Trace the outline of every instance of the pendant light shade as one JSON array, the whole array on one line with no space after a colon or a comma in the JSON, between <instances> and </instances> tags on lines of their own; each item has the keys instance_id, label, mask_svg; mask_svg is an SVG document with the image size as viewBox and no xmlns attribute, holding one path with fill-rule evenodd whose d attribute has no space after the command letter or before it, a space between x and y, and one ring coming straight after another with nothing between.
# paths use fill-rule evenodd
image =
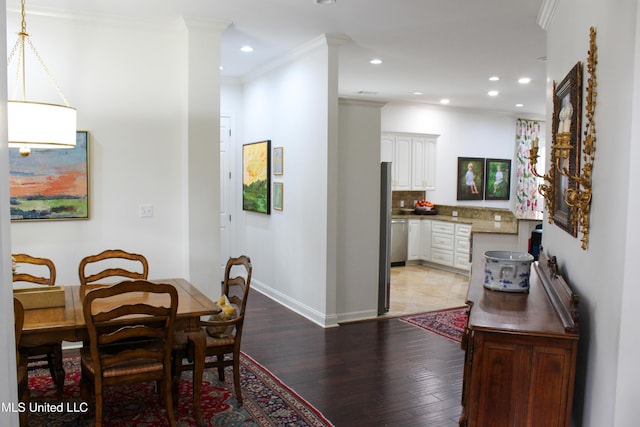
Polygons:
<instances>
[{"instance_id":1,"label":"pendant light shade","mask_svg":"<svg viewBox=\"0 0 640 427\"><path fill-rule=\"evenodd\" d=\"M18 38L8 57L7 64L10 65L15 55L17 59L17 67L15 89L21 88L22 96L20 100L13 99L8 101L7 113L8 127L8 146L13 147L19 147L21 155L28 156L32 148L48 149L53 148L73 148L76 144L76 109L70 106L57 84L49 72L40 55L35 48L26 29L25 8L25 0L21 0L21 29L18 33ZM25 54L28 45L65 105L30 101L26 99Z\"/></svg>"},{"instance_id":2,"label":"pendant light shade","mask_svg":"<svg viewBox=\"0 0 640 427\"><path fill-rule=\"evenodd\" d=\"M8 101L8 141L10 147L51 148L70 148L76 146L76 117L77 113L75 108L61 105L22 101Z\"/></svg>"}]
</instances>

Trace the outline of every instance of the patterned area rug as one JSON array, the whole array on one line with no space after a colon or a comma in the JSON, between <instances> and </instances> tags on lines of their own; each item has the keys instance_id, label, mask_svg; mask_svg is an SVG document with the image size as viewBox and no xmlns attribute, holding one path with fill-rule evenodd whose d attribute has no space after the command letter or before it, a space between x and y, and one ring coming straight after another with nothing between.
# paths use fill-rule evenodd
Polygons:
<instances>
[{"instance_id":1,"label":"patterned area rug","mask_svg":"<svg viewBox=\"0 0 640 427\"><path fill-rule=\"evenodd\" d=\"M463 334L464 328L467 322L467 307L456 308L429 312L403 317L400 320L414 325L435 333L456 342L460 342Z\"/></svg>"},{"instance_id":2,"label":"patterned area rug","mask_svg":"<svg viewBox=\"0 0 640 427\"><path fill-rule=\"evenodd\" d=\"M202 388L202 411L207 425L231 427L242 426L304 426L321 427L333 425L321 413L265 368L243 352L240 364L242 390L244 405L240 407L233 392L233 377L230 367L225 376L225 383L218 382L216 369L205 370ZM78 355L64 358L66 378L63 400L56 399L55 387L47 371L41 369L30 372L29 385L31 392L31 409L37 404L39 411L29 412L28 425L37 427L66 426L92 426L94 417L93 404L82 401L79 396L80 364ZM152 427L169 425L153 383L142 383L105 389L103 415L106 426L139 426ZM191 379L191 372L185 372L182 376L176 421L178 426L194 426Z\"/></svg>"}]
</instances>

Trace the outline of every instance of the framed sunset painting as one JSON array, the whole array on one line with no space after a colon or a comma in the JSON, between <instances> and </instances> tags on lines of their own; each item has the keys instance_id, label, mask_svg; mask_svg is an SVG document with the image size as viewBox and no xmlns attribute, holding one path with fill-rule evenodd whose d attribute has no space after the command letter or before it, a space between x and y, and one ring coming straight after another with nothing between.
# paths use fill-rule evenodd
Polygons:
<instances>
[{"instance_id":1,"label":"framed sunset painting","mask_svg":"<svg viewBox=\"0 0 640 427\"><path fill-rule=\"evenodd\" d=\"M271 156L271 140L266 140L247 144L244 144L242 148L242 196L243 210L256 212L270 214Z\"/></svg>"},{"instance_id":2,"label":"framed sunset painting","mask_svg":"<svg viewBox=\"0 0 640 427\"><path fill-rule=\"evenodd\" d=\"M68 149L32 149L29 156L20 156L18 148L9 148L10 170L10 212L12 221L76 219L88 219L89 215L88 138L88 131L78 131L76 137L76 146Z\"/></svg>"}]
</instances>

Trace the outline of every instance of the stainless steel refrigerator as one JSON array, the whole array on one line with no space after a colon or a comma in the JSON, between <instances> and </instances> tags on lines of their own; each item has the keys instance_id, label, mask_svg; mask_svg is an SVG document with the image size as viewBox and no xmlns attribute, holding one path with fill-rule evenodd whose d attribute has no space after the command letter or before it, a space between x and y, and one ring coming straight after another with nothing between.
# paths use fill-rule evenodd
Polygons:
<instances>
[{"instance_id":1,"label":"stainless steel refrigerator","mask_svg":"<svg viewBox=\"0 0 640 427\"><path fill-rule=\"evenodd\" d=\"M380 236L379 259L379 278L378 301L378 315L381 315L389 311L390 303L390 279L391 257L391 217L392 205L391 182L391 162L381 162L381 169L380 196Z\"/></svg>"}]
</instances>

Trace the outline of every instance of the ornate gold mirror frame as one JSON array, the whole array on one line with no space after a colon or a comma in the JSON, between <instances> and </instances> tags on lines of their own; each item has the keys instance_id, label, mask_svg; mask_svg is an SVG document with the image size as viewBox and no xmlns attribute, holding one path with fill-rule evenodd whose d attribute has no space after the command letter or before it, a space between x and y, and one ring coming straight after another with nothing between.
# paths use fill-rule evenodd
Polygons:
<instances>
[{"instance_id":1,"label":"ornate gold mirror frame","mask_svg":"<svg viewBox=\"0 0 640 427\"><path fill-rule=\"evenodd\" d=\"M538 143L534 142L529 154L533 174L544 180L539 186L539 191L544 197L549 216L549 222L554 222L561 228L576 237L578 229L582 233L581 248L586 251L588 244L590 208L592 196L592 170L595 157L596 127L594 119L597 93L596 69L597 61L597 47L595 41L596 32L594 27L590 27L590 45L588 53L587 66L588 76L586 94L585 122L584 138L582 142L582 169L578 175L580 159L579 150L581 145L579 135L581 129L579 124L580 110L576 111L574 105L569 106L567 102L581 102L581 90L578 90L578 84L581 77L580 63L576 64L557 89L554 81L554 112L552 128L551 165L547 174L541 176L536 170L538 155Z\"/></svg>"}]
</instances>

